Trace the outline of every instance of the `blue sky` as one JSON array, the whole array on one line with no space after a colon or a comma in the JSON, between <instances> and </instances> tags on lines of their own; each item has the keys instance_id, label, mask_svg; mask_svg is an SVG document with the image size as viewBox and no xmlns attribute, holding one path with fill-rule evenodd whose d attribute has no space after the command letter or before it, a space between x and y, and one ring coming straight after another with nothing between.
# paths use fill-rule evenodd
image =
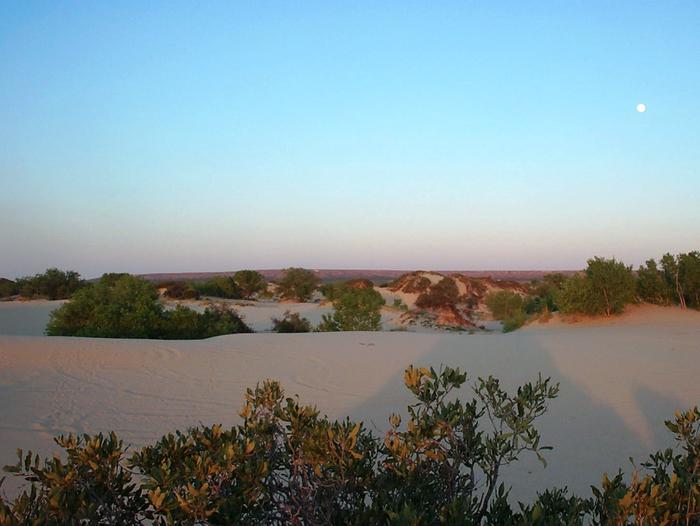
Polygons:
<instances>
[{"instance_id":1,"label":"blue sky","mask_svg":"<svg viewBox=\"0 0 700 526\"><path fill-rule=\"evenodd\" d=\"M14 276L37 272L49 266L72 268L91 278L105 271L193 271L300 266L323 268L558 269L582 267L590 255L615 256L635 265L651 256L700 248L700 8L698 2L149 2L7 2L0 3L0 275ZM648 105L646 114L634 111L639 101Z\"/></svg>"}]
</instances>

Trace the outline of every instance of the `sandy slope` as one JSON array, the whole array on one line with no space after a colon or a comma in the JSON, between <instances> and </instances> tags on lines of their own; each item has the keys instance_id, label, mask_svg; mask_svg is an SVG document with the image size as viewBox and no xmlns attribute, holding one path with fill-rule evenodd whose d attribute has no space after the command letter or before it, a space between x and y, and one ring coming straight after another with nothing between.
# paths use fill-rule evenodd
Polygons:
<instances>
[{"instance_id":1,"label":"sandy slope","mask_svg":"<svg viewBox=\"0 0 700 526\"><path fill-rule=\"evenodd\" d=\"M642 306L615 321L533 326L510 334L479 334L351 333L288 335L266 334L224 336L203 341L188 342L0 336L0 465L13 461L16 446L35 448L46 455L52 451L51 435L63 432L94 432L114 429L129 442L140 445L167 431L199 423L234 422L245 388L266 377L281 379L288 393L296 393L334 418L351 414L384 431L387 416L410 401L401 383L403 368L410 363L461 366L474 376L495 374L509 387L535 377L539 371L561 382L562 392L541 424L544 442L555 446L547 470L530 459L508 475L519 498L547 485L566 485L584 493L605 472L628 466L628 456L643 457L649 449L672 444L661 423L678 408L700 403L700 313Z\"/></svg>"}]
</instances>

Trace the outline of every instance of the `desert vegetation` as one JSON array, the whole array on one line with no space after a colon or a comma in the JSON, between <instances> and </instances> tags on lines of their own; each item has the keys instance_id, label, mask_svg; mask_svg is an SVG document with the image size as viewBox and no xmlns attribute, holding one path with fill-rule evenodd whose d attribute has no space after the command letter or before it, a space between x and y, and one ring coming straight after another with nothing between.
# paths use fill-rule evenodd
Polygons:
<instances>
[{"instance_id":1,"label":"desert vegetation","mask_svg":"<svg viewBox=\"0 0 700 526\"><path fill-rule=\"evenodd\" d=\"M282 318L272 318L273 327L272 328L273 332L282 333L306 333L311 332L312 328L311 323L308 319L303 317L298 313L291 313L290 311L286 311Z\"/></svg>"},{"instance_id":2,"label":"desert vegetation","mask_svg":"<svg viewBox=\"0 0 700 526\"><path fill-rule=\"evenodd\" d=\"M286 269L283 277L278 284L278 292L283 299L301 302L305 302L310 300L314 291L318 288L320 281L316 274L309 270L301 268L290 268Z\"/></svg>"},{"instance_id":3,"label":"desert vegetation","mask_svg":"<svg viewBox=\"0 0 700 526\"><path fill-rule=\"evenodd\" d=\"M411 525L462 524L515 525L647 524L700 525L700 411L679 412L666 425L676 438L678 449L655 452L630 476L603 477L601 487L593 487L590 496L571 495L565 488L543 489L532 502L512 505L501 475L505 466L515 463L525 454L535 455L545 464L544 453L551 448L544 445L536 424L558 394L558 386L542 376L508 393L495 377L479 378L470 382L465 372L447 367L437 370L410 366L405 370L404 383L414 398L404 415L391 415L387 432L378 437L361 422L331 420L294 398L286 397L279 383L268 380L247 391L239 425L227 429L219 425L196 427L166 435L154 443L128 455L126 445L113 433L55 438L65 455L42 460L31 452L18 451L18 464L6 467L6 471L30 484L14 499L0 498L0 525L39 524L271 524L328 525L332 524ZM468 384L470 396L465 399L464 385Z\"/></svg>"},{"instance_id":4,"label":"desert vegetation","mask_svg":"<svg viewBox=\"0 0 700 526\"><path fill-rule=\"evenodd\" d=\"M4 278L0 278L0 298L8 298L15 295L19 293L19 288L15 282L11 280Z\"/></svg>"},{"instance_id":5,"label":"desert vegetation","mask_svg":"<svg viewBox=\"0 0 700 526\"><path fill-rule=\"evenodd\" d=\"M65 299L69 298L79 289L84 285L84 281L80 279L80 274L74 271L69 270L65 271L54 268L49 268L44 273L23 277L16 280L14 287L8 286L7 291L11 293L18 294L25 298L42 298L52 300Z\"/></svg>"},{"instance_id":6,"label":"desert vegetation","mask_svg":"<svg viewBox=\"0 0 700 526\"><path fill-rule=\"evenodd\" d=\"M74 294L73 299L53 312L46 331L50 336L71 336L127 338L190 339L204 338L224 334L252 332L232 308L224 305L211 305L201 314L180 305L173 310L166 310L159 300L158 290L151 284L139 278L126 274L107 274L98 282L84 287Z\"/></svg>"},{"instance_id":7,"label":"desert vegetation","mask_svg":"<svg viewBox=\"0 0 700 526\"><path fill-rule=\"evenodd\" d=\"M385 302L384 298L374 288L362 287L344 286L341 291L336 294L333 303L334 311L332 315L324 315L323 319L317 330L322 332L341 331L376 331L381 330L381 309Z\"/></svg>"},{"instance_id":8,"label":"desert vegetation","mask_svg":"<svg viewBox=\"0 0 700 526\"><path fill-rule=\"evenodd\" d=\"M250 299L263 292L267 289L267 282L262 274L253 270L240 270L234 274L233 279L239 289L241 294L244 299Z\"/></svg>"}]
</instances>

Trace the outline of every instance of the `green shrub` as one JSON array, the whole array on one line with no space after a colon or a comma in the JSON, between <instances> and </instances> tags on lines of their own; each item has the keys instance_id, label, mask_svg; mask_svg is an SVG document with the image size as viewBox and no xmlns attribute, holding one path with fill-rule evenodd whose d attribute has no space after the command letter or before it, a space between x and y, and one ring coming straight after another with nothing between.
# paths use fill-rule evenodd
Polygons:
<instances>
[{"instance_id":1,"label":"green shrub","mask_svg":"<svg viewBox=\"0 0 700 526\"><path fill-rule=\"evenodd\" d=\"M445 277L441 279L438 283L429 287L426 291L421 293L416 300L416 307L423 309L434 309L453 305L457 302L459 294L457 286L453 279Z\"/></svg>"},{"instance_id":2,"label":"green shrub","mask_svg":"<svg viewBox=\"0 0 700 526\"><path fill-rule=\"evenodd\" d=\"M198 292L200 296L206 296L227 299L241 299L243 296L241 290L235 281L233 277L217 276L206 281L197 283L198 282L193 283L193 287Z\"/></svg>"},{"instance_id":3,"label":"green shrub","mask_svg":"<svg viewBox=\"0 0 700 526\"><path fill-rule=\"evenodd\" d=\"M170 311L164 309L160 302L157 289L151 284L139 278L128 275L105 275L99 282L79 290L71 301L52 312L46 332L51 336L67 336L131 338L194 339L241 332L251 332L232 308L225 306L209 306L202 315L181 305Z\"/></svg>"},{"instance_id":4,"label":"green shrub","mask_svg":"<svg viewBox=\"0 0 700 526\"><path fill-rule=\"evenodd\" d=\"M172 283L157 285L157 288L165 288L164 296L171 299L199 299L200 295L196 288L191 283L181 282L176 282Z\"/></svg>"},{"instance_id":5,"label":"green shrub","mask_svg":"<svg viewBox=\"0 0 700 526\"><path fill-rule=\"evenodd\" d=\"M523 311L524 300L522 296L513 292L505 290L500 290L488 294L485 299L485 303L495 319L502 320L510 317Z\"/></svg>"},{"instance_id":6,"label":"green shrub","mask_svg":"<svg viewBox=\"0 0 700 526\"><path fill-rule=\"evenodd\" d=\"M224 304L215 304L207 307L201 316L201 328L202 326L201 338L208 338L221 335L241 333L253 333L252 329L246 325L235 309L232 306Z\"/></svg>"},{"instance_id":7,"label":"green shrub","mask_svg":"<svg viewBox=\"0 0 700 526\"><path fill-rule=\"evenodd\" d=\"M648 259L644 265L639 267L637 274L637 293L640 300L650 303L660 305L669 305L673 292L664 278L662 273L654 259Z\"/></svg>"},{"instance_id":8,"label":"green shrub","mask_svg":"<svg viewBox=\"0 0 700 526\"><path fill-rule=\"evenodd\" d=\"M51 336L75 336L125 338L156 338L160 337L163 308L158 299L159 295L154 286L140 278L128 275L119 276L107 275L97 283L88 286L75 293L73 299L56 310L52 312L46 332Z\"/></svg>"},{"instance_id":9,"label":"green shrub","mask_svg":"<svg viewBox=\"0 0 700 526\"><path fill-rule=\"evenodd\" d=\"M376 331L381 330L381 307L386 303L381 294L372 288L346 288L334 302L334 314L324 316L317 330L321 332L336 331Z\"/></svg>"},{"instance_id":10,"label":"green shrub","mask_svg":"<svg viewBox=\"0 0 700 526\"><path fill-rule=\"evenodd\" d=\"M240 291L243 298L249 299L258 294L264 292L267 288L267 282L263 275L256 271L250 270L240 270L234 274L233 279Z\"/></svg>"},{"instance_id":11,"label":"green shrub","mask_svg":"<svg viewBox=\"0 0 700 526\"><path fill-rule=\"evenodd\" d=\"M306 333L312 331L311 323L308 319L303 317L298 313L290 313L290 311L286 311L282 319L272 318L273 326L273 332L282 333Z\"/></svg>"},{"instance_id":12,"label":"green shrub","mask_svg":"<svg viewBox=\"0 0 700 526\"><path fill-rule=\"evenodd\" d=\"M46 298L50 300L65 299L69 298L84 285L84 281L80 279L80 274L74 271L64 271L54 268L49 268L42 274L37 274L32 277L27 277L19 278L16 283L17 288L20 294L27 298L35 298L37 297Z\"/></svg>"},{"instance_id":13,"label":"green shrub","mask_svg":"<svg viewBox=\"0 0 700 526\"><path fill-rule=\"evenodd\" d=\"M621 313L626 305L635 300L636 283L630 267L625 266L624 263L615 260L595 257L589 260L585 273L573 276L563 285L560 301L560 310L565 313L580 313L590 315L602 315L609 316Z\"/></svg>"},{"instance_id":14,"label":"green shrub","mask_svg":"<svg viewBox=\"0 0 700 526\"><path fill-rule=\"evenodd\" d=\"M283 299L294 300L300 302L305 302L310 300L313 293L319 285L320 281L317 275L312 271L301 268L289 268L285 270L285 274L278 284L278 290Z\"/></svg>"}]
</instances>

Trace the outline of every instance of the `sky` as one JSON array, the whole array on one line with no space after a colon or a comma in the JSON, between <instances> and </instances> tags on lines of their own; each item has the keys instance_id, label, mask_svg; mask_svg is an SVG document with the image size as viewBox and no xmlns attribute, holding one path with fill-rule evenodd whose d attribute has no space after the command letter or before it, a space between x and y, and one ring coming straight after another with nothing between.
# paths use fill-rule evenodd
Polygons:
<instances>
[{"instance_id":1,"label":"sky","mask_svg":"<svg viewBox=\"0 0 700 526\"><path fill-rule=\"evenodd\" d=\"M56 2L8 1L0 3L0 276L18 277L56 266L94 277L106 271L147 272L211 271L279 267L397 269L576 269L593 256L616 257L636 266L648 258L700 248L700 2L621 2L476 2L290 2L242 2ZM648 105L645 113L636 112L638 102Z\"/></svg>"}]
</instances>

